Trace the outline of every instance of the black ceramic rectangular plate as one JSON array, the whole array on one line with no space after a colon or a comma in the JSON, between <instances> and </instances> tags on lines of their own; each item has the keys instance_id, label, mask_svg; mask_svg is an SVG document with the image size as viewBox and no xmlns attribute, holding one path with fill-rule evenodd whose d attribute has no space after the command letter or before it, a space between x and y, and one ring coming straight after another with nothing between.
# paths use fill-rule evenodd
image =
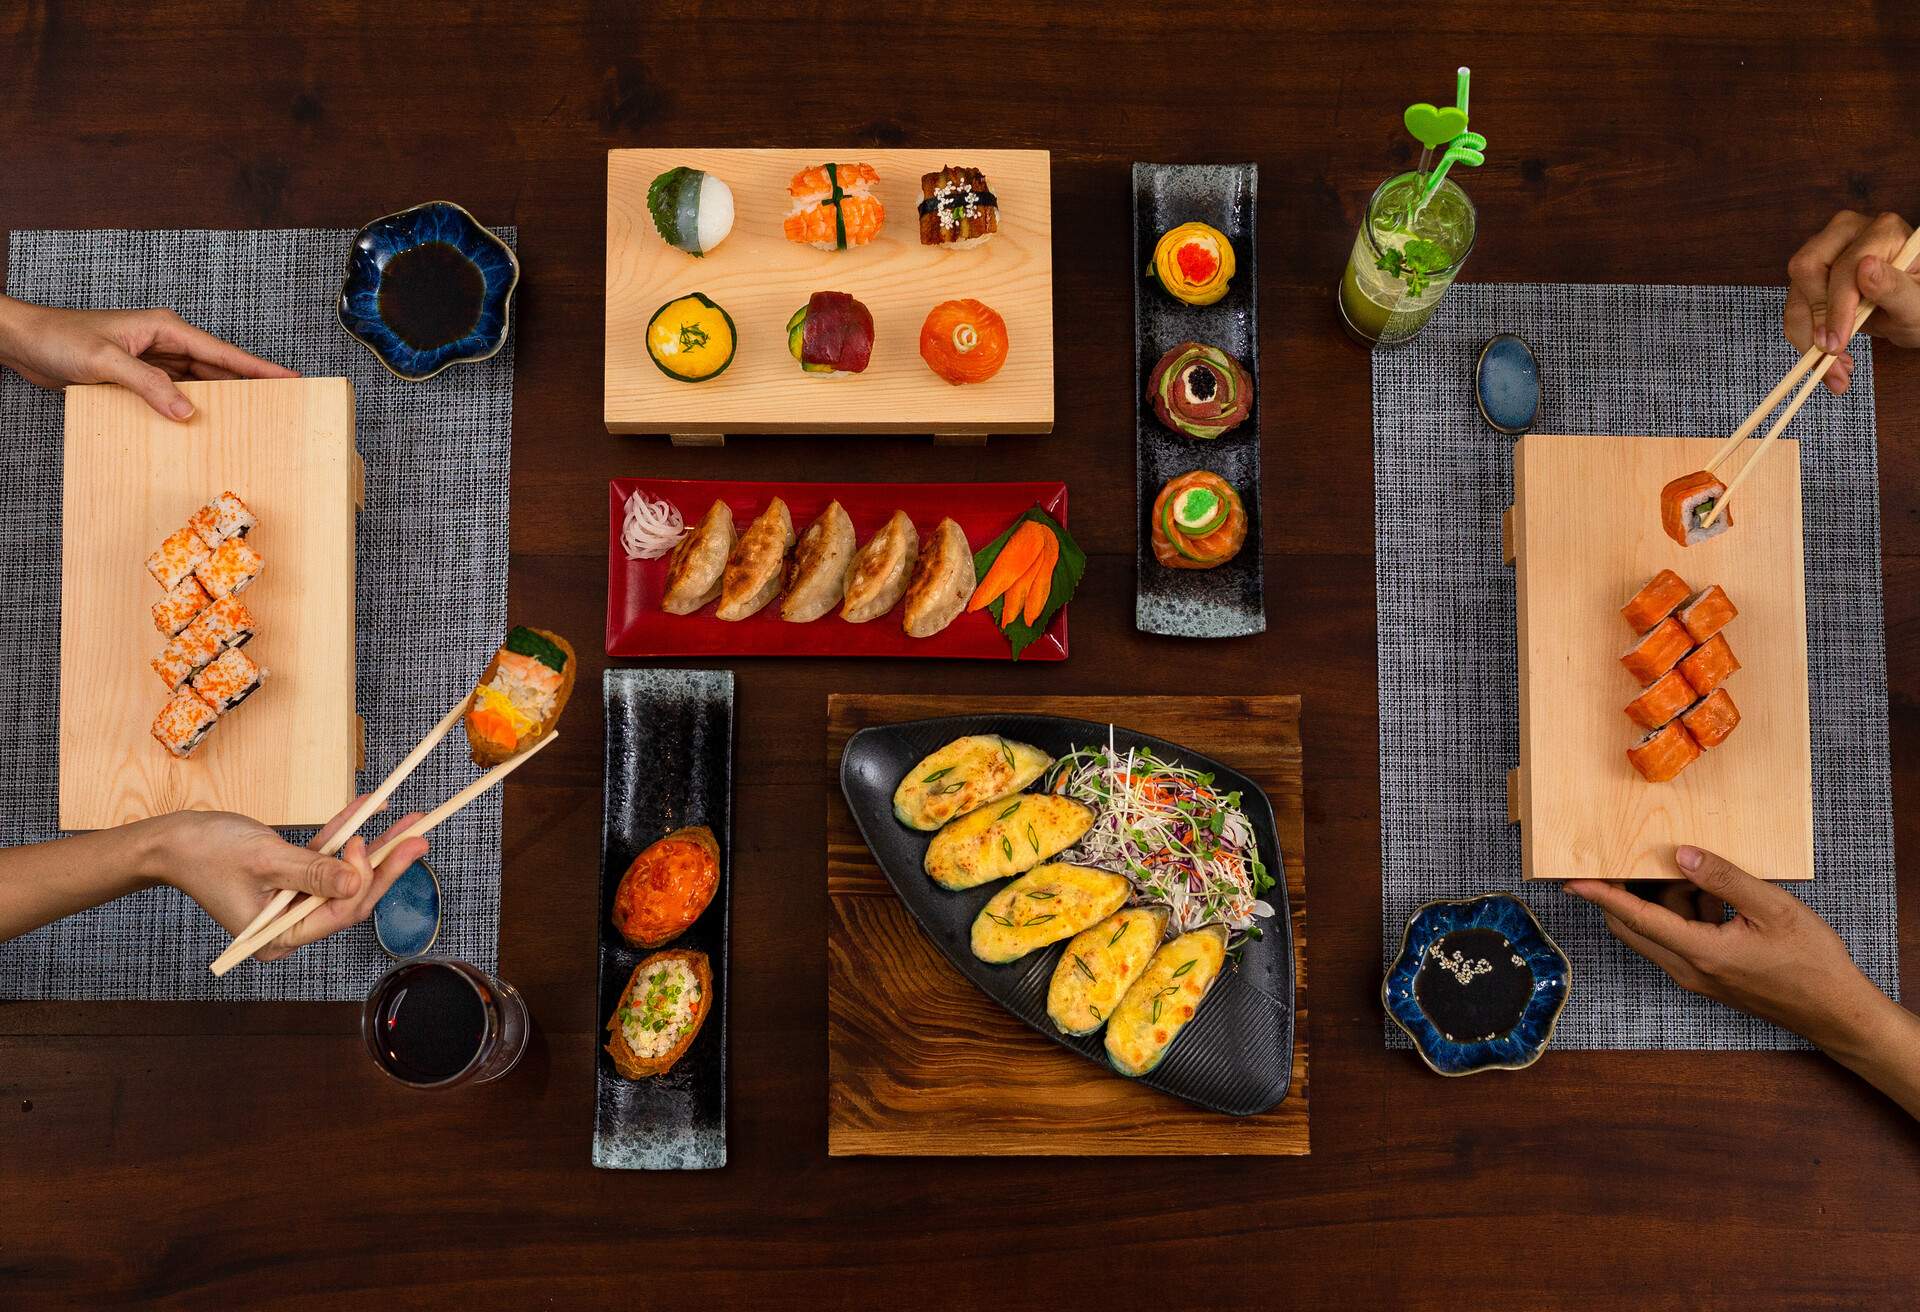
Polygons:
<instances>
[{"instance_id":1,"label":"black ceramic rectangular plate","mask_svg":"<svg viewBox=\"0 0 1920 1312\"><path fill-rule=\"evenodd\" d=\"M1256 260L1257 165L1182 165L1134 163L1133 276L1135 291L1135 383L1137 472L1136 625L1143 632L1184 637L1233 637L1265 632L1260 479L1260 405ZM1188 340L1218 347L1241 361L1254 381L1254 402L1247 421L1213 441L1189 438L1161 424L1146 396L1153 368L1168 350ZM1230 562L1210 570L1175 570L1159 564L1151 549L1151 507L1160 490L1170 479L1200 468L1216 473L1239 491L1250 518L1247 542ZM1228 236L1237 266L1225 298L1210 306L1189 306L1172 298L1146 275L1160 235L1188 221L1206 222Z\"/></svg>"},{"instance_id":2,"label":"black ceramic rectangular plate","mask_svg":"<svg viewBox=\"0 0 1920 1312\"><path fill-rule=\"evenodd\" d=\"M597 1032L593 1166L618 1169L706 1169L726 1165L726 1074L734 681L728 670L609 669L603 679L606 722L605 804L598 934L598 1025L604 1027L644 952L630 948L612 926L611 909L618 883L635 856L658 838L685 825L707 825L720 845L720 883L711 904L689 930L667 946L703 951L710 960L714 993L708 1017L686 1054L666 1074L635 1082L619 1076L604 1048L605 1028Z\"/></svg>"},{"instance_id":3,"label":"black ceramic rectangular plate","mask_svg":"<svg viewBox=\"0 0 1920 1312\"><path fill-rule=\"evenodd\" d=\"M1262 938L1247 940L1160 1066L1139 1082L1208 1109L1242 1116L1264 1112L1285 1099L1291 1076L1294 1016L1293 956L1282 859L1271 802L1257 785L1230 767L1155 737L1097 722L1038 715L981 715L929 719L863 729L849 739L841 761L841 785L852 815L881 868L919 925L959 971L1012 1014L1057 1043L1107 1068L1102 1032L1080 1038L1059 1033L1046 1014L1048 986L1066 943L1062 942L1005 965L987 965L973 956L970 945L971 923L1003 882L959 892L944 890L924 874L923 858L933 835L901 825L893 816L892 797L901 779L924 757L957 737L993 732L1038 747L1057 757L1079 747L1113 743L1117 751L1146 747L1167 761L1213 772L1221 791L1239 790L1255 832L1261 859L1276 878L1265 898L1276 908L1272 920L1261 922Z\"/></svg>"}]
</instances>

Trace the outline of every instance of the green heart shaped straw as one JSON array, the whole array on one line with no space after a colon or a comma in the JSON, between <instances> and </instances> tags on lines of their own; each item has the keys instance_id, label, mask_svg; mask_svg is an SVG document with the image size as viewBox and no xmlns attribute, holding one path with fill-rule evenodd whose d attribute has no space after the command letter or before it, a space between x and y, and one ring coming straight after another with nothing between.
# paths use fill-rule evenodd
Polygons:
<instances>
[{"instance_id":1,"label":"green heart shaped straw","mask_svg":"<svg viewBox=\"0 0 1920 1312\"><path fill-rule=\"evenodd\" d=\"M1437 193L1451 167L1457 162L1476 167L1485 163L1486 138L1478 133L1463 131L1450 142L1437 167L1425 179L1419 200L1412 210L1410 222L1416 220ZM1456 104L1463 114L1467 112L1470 81L1470 68L1462 65L1457 71L1457 91Z\"/></svg>"}]
</instances>

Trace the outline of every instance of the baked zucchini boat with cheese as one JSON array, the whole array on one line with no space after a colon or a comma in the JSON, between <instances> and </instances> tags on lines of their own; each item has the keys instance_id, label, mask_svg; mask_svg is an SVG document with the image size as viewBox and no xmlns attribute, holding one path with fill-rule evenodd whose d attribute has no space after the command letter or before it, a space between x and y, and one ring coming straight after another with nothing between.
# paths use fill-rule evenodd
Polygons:
<instances>
[{"instance_id":1,"label":"baked zucchini boat with cheese","mask_svg":"<svg viewBox=\"0 0 1920 1312\"><path fill-rule=\"evenodd\" d=\"M610 1036L605 1048L621 1076L635 1080L665 1073L686 1053L707 1017L712 1001L712 979L709 959L703 952L673 948L644 958L636 967L606 1028Z\"/></svg>"},{"instance_id":2,"label":"baked zucchini boat with cheese","mask_svg":"<svg viewBox=\"0 0 1920 1312\"><path fill-rule=\"evenodd\" d=\"M1166 907L1138 907L1124 909L1077 935L1068 945L1053 973L1048 992L1048 1016L1062 1033L1085 1036L1098 1030L1114 1013L1122 997L1149 962L1161 942L1170 916Z\"/></svg>"},{"instance_id":3,"label":"baked zucchini boat with cheese","mask_svg":"<svg viewBox=\"0 0 1920 1312\"><path fill-rule=\"evenodd\" d=\"M994 965L1012 962L1036 950L1072 936L1107 918L1124 905L1132 886L1124 876L1097 868L1050 862L1006 884L982 909L971 927L971 948L976 958Z\"/></svg>"},{"instance_id":4,"label":"baked zucchini boat with cheese","mask_svg":"<svg viewBox=\"0 0 1920 1312\"><path fill-rule=\"evenodd\" d=\"M947 824L933 839L922 862L929 877L946 889L961 890L1026 872L1071 846L1091 828L1095 818L1092 808L1079 801L1047 793L1020 793L980 807Z\"/></svg>"},{"instance_id":5,"label":"baked zucchini boat with cheese","mask_svg":"<svg viewBox=\"0 0 1920 1312\"><path fill-rule=\"evenodd\" d=\"M934 831L956 817L1023 790L1053 764L1053 758L1038 748L995 735L974 735L953 740L919 762L898 785L893 800L895 817L902 823L917 830Z\"/></svg>"},{"instance_id":6,"label":"baked zucchini boat with cheese","mask_svg":"<svg viewBox=\"0 0 1920 1312\"><path fill-rule=\"evenodd\" d=\"M1139 1077L1153 1072L1194 1015L1221 974L1229 935L1225 926L1215 924L1183 934L1157 950L1145 971L1130 986L1107 1025L1104 1046L1113 1069L1126 1076Z\"/></svg>"}]
</instances>

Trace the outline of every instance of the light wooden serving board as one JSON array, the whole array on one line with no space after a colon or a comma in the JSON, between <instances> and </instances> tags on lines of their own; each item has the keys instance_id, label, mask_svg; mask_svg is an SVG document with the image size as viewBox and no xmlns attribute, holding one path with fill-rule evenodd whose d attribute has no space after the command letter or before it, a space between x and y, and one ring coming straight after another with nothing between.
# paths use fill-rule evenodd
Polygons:
<instances>
[{"instance_id":1,"label":"light wooden serving board","mask_svg":"<svg viewBox=\"0 0 1920 1312\"><path fill-rule=\"evenodd\" d=\"M609 151L604 413L608 431L716 438L725 433L926 433L954 437L1050 432L1054 414L1050 156L1043 150L920 150L843 147L808 149L622 149ZM874 243L846 251L822 251L786 240L782 230L793 174L827 161L868 163L879 173L886 220ZM661 304L697 290L730 313L739 338L736 359L724 373L700 384L677 381L660 372L645 350L645 326ZM932 307L943 300L978 298L1005 317L1011 346L1005 367L986 383L955 387L931 372L918 353L919 330ZM860 375L805 375L789 352L785 324L815 291L846 291L868 306L876 322L870 367ZM647 190L654 177L677 165L700 168L725 180L733 192L737 216L731 234L714 251L697 258L670 246L657 233L646 205ZM980 168L1000 203L1000 230L985 246L959 251L922 246L917 231L921 176L949 164Z\"/></svg>"},{"instance_id":2,"label":"light wooden serving board","mask_svg":"<svg viewBox=\"0 0 1920 1312\"><path fill-rule=\"evenodd\" d=\"M114 386L73 387L66 394L61 651L60 825L69 831L102 828L180 809L227 809L275 826L323 823L351 799L360 743L355 711L355 518L360 489L351 383L336 378L183 383L196 412L185 424L158 417L133 393ZM151 622L150 605L163 594L143 563L164 538L222 490L232 490L251 505L260 521L249 538L266 562L263 573L242 596L259 629L246 650L269 675L261 690L223 719L189 760L177 761L150 737L151 722L169 694L148 663L166 644Z\"/></svg>"},{"instance_id":3,"label":"light wooden serving board","mask_svg":"<svg viewBox=\"0 0 1920 1312\"><path fill-rule=\"evenodd\" d=\"M1704 466L1719 439L1529 435L1515 445L1515 502L1505 536L1517 574L1520 765L1509 781L1510 813L1521 824L1523 869L1528 878L1675 878L1672 850L1683 843L1711 849L1763 879L1797 880L1813 878L1812 795L1799 445L1783 440L1729 504L1734 526L1715 539L1684 549L1665 534L1660 524L1660 491L1669 480ZM1624 755L1643 733L1622 710L1642 690L1617 659L1635 639L1618 610L1647 578L1670 567L1696 589L1719 583L1740 612L1723 633L1742 667L1724 684L1743 717L1733 734L1668 784L1647 784Z\"/></svg>"},{"instance_id":4,"label":"light wooden serving board","mask_svg":"<svg viewBox=\"0 0 1920 1312\"><path fill-rule=\"evenodd\" d=\"M827 740L829 1153L833 1155L1301 1155L1308 1153L1308 1013L1302 769L1298 697L1020 697L836 695L830 698ZM1053 715L1111 722L1179 744L1233 766L1261 785L1273 804L1291 911L1296 989L1295 1043L1289 1092L1278 1106L1261 1115L1238 1117L1207 1111L1097 1068L1034 1032L953 969L900 901L863 842L836 781L846 740L863 727L929 717L999 712Z\"/></svg>"}]
</instances>

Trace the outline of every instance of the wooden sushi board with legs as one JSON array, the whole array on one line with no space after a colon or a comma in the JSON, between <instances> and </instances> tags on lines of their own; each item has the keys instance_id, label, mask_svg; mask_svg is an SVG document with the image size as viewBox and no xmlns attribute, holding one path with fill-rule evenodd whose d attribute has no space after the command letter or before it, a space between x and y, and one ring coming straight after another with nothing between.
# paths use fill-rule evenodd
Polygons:
<instances>
[{"instance_id":1,"label":"wooden sushi board with legs","mask_svg":"<svg viewBox=\"0 0 1920 1312\"><path fill-rule=\"evenodd\" d=\"M1050 154L1043 150L915 150L842 147L806 149L617 149L608 154L604 419L609 432L672 434L676 443L713 442L722 434L796 434L933 433L950 442L1000 434L1051 432L1054 415ZM868 163L878 172L886 219L877 238L865 247L825 252L787 240L781 225L792 204L787 190L794 173L830 161ZM1003 369L985 383L955 386L934 375L918 354L919 329L934 304L956 298L978 298L1006 319L1011 349ZM651 361L644 342L647 323L661 304L700 291L729 312L739 342L732 365L710 380L691 384L668 377ZM807 375L788 351L785 324L815 291L846 291L869 307L876 323L872 362L863 374ZM658 235L647 207L647 189L656 175L678 165L703 169L728 183L737 211L730 236L701 258L671 247ZM950 164L980 168L999 202L1000 231L977 249L950 250L920 245L917 213L921 176Z\"/></svg>"},{"instance_id":2,"label":"wooden sushi board with legs","mask_svg":"<svg viewBox=\"0 0 1920 1312\"><path fill-rule=\"evenodd\" d=\"M1757 469L1731 505L1734 526L1715 539L1684 549L1660 528L1660 493L1667 481L1703 466L1720 439L1529 435L1515 445L1515 501L1504 537L1517 582L1520 764L1509 782L1510 814L1521 826L1523 871L1528 878L1658 879L1676 877L1670 854L1683 842L1717 852L1759 877L1782 881L1813 877L1812 785L1799 446L1792 440ZM1724 684L1742 714L1735 732L1669 783L1648 784L1624 755L1644 732L1622 710L1642 689L1618 661L1635 636L1619 612L1629 597L1661 568L1671 568L1697 590L1719 583L1740 611L1724 633L1742 667Z\"/></svg>"},{"instance_id":3,"label":"wooden sushi board with legs","mask_svg":"<svg viewBox=\"0 0 1920 1312\"><path fill-rule=\"evenodd\" d=\"M353 797L359 742L355 711L355 518L360 480L351 383L340 378L183 383L196 412L184 425L156 416L135 394L114 386L73 387L66 392L59 770L61 828L93 830L179 809L229 809L274 825L313 825L329 818ZM149 735L168 690L147 663L165 644L148 611L163 594L143 565L149 553L199 507L225 489L239 494L259 516L249 540L266 561L260 577L240 596L259 627L246 652L269 673L261 690L222 719L190 759L177 761Z\"/></svg>"},{"instance_id":4,"label":"wooden sushi board with legs","mask_svg":"<svg viewBox=\"0 0 1920 1312\"><path fill-rule=\"evenodd\" d=\"M828 1146L830 1155L1303 1155L1308 1153L1308 989L1302 759L1298 696L894 696L858 694L829 698L827 743L828 999ZM1258 783L1272 801L1292 920L1296 1009L1291 1078L1286 1099L1264 1114L1242 1117L1211 1112L1092 1066L1032 1031L953 968L903 905L863 840L837 781L845 743L860 728L928 717L1003 712L1062 716L1117 723L1228 763Z\"/></svg>"}]
</instances>

